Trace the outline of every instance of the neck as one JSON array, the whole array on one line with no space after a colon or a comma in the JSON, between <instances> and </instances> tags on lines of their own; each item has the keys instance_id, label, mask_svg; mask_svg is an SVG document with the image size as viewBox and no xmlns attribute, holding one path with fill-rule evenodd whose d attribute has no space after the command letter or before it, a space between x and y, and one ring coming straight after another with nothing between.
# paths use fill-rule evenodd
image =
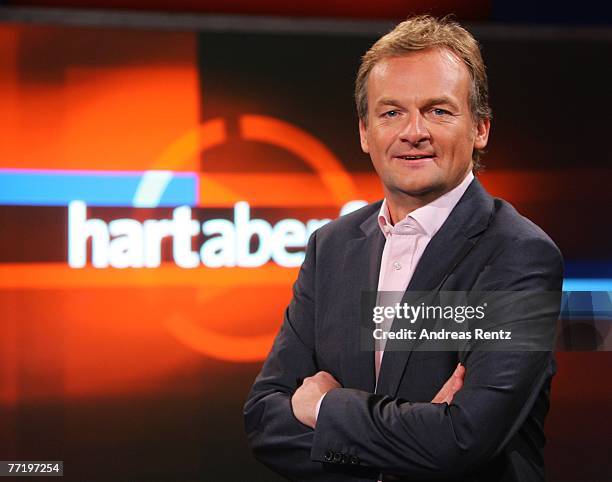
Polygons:
<instances>
[{"instance_id":1,"label":"neck","mask_svg":"<svg viewBox=\"0 0 612 482\"><path fill-rule=\"evenodd\" d=\"M443 192L433 192L416 196L407 194L403 192L394 192L385 190L385 195L389 212L393 225L402 220L412 212L417 209L430 203L445 193Z\"/></svg>"},{"instance_id":2,"label":"neck","mask_svg":"<svg viewBox=\"0 0 612 482\"><path fill-rule=\"evenodd\" d=\"M468 172L449 188L437 190L433 189L426 192L416 193L408 193L404 191L394 190L389 190L383 184L383 189L392 223L394 225L404 219L415 210L429 204L445 194L453 190L463 182L468 174Z\"/></svg>"}]
</instances>

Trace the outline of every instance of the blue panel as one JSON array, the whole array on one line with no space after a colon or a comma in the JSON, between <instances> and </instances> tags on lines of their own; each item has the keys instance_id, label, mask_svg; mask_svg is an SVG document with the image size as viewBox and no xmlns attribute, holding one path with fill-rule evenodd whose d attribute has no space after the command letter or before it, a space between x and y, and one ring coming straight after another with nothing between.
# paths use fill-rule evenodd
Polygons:
<instances>
[{"instance_id":1,"label":"blue panel","mask_svg":"<svg viewBox=\"0 0 612 482\"><path fill-rule=\"evenodd\" d=\"M63 206L74 200L80 200L91 206L132 206L134 196L143 176L144 172L119 172L55 171L5 170L0 172L0 204L11 205ZM161 197L159 205L169 207L183 205L195 205L197 201L197 174L180 173L173 176Z\"/></svg>"},{"instance_id":2,"label":"blue panel","mask_svg":"<svg viewBox=\"0 0 612 482\"><path fill-rule=\"evenodd\" d=\"M191 206L196 206L198 201L197 182L198 174L188 174L182 173L178 175L175 174L161 197L159 204L160 207L168 207L188 205Z\"/></svg>"},{"instance_id":3,"label":"blue panel","mask_svg":"<svg viewBox=\"0 0 612 482\"><path fill-rule=\"evenodd\" d=\"M612 291L612 278L565 278L563 285L563 291Z\"/></svg>"},{"instance_id":4,"label":"blue panel","mask_svg":"<svg viewBox=\"0 0 612 482\"><path fill-rule=\"evenodd\" d=\"M564 291L561 306L561 311L560 318L566 320L576 319L585 320L612 320L612 291L574 291L568 292Z\"/></svg>"}]
</instances>

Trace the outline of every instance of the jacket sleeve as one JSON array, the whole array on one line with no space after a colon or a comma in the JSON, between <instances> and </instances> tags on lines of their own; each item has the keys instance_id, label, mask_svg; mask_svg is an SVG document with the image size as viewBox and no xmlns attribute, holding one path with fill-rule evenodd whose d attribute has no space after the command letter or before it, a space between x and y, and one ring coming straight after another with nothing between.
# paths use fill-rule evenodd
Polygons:
<instances>
[{"instance_id":1,"label":"jacket sleeve","mask_svg":"<svg viewBox=\"0 0 612 482\"><path fill-rule=\"evenodd\" d=\"M339 388L328 392L321 405L313 441L312 460L324 461L326 452L340 452L357 456L363 465L376 468L386 474L418 478L454 477L471 471L491 458L521 425L529 413L536 397L551 374L552 356L551 351L494 351L472 350L465 357L466 374L463 387L455 396L451 404L413 403L408 401L351 389ZM473 289L479 291L561 291L563 265L561 255L556 247L550 240L539 237L516 240L482 271ZM557 305L545 322L555 324L558 314Z\"/></svg>"},{"instance_id":2,"label":"jacket sleeve","mask_svg":"<svg viewBox=\"0 0 612 482\"><path fill-rule=\"evenodd\" d=\"M314 349L314 312L315 257L316 232L308 242L305 259L293 288L293 298L285 313L283 323L270 352L249 394L244 408L245 428L254 456L271 469L291 479L304 479L313 477L323 472L321 463L311 460L310 455L314 433L312 429L302 424L294 417L291 405L291 397L305 377L311 376L318 371Z\"/></svg>"}]
</instances>

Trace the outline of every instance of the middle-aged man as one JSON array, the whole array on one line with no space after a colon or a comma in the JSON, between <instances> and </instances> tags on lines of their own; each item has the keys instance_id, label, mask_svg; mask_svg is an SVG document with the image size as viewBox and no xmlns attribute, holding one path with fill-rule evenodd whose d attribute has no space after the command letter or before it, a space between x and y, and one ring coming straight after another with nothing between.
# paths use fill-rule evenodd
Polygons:
<instances>
[{"instance_id":1,"label":"middle-aged man","mask_svg":"<svg viewBox=\"0 0 612 482\"><path fill-rule=\"evenodd\" d=\"M273 470L293 480L417 480L524 481L544 479L543 448L543 422L548 409L550 384L555 368L551 351L471 351L363 350L360 334L362 292L372 291L428 292L443 291L526 291L559 292L562 281L562 254L542 230L520 215L505 201L490 197L472 173L488 140L491 118L485 69L477 42L464 28L449 20L422 16L409 19L378 40L363 57L355 85L361 147L368 153L381 180L385 198L326 225L312 235L280 332L245 404L246 430L255 456Z\"/></svg>"}]
</instances>

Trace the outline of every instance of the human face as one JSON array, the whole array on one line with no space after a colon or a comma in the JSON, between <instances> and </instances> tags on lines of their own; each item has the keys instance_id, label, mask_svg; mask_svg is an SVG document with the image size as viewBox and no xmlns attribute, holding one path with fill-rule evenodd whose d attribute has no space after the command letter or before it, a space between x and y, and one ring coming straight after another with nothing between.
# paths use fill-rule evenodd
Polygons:
<instances>
[{"instance_id":1,"label":"human face","mask_svg":"<svg viewBox=\"0 0 612 482\"><path fill-rule=\"evenodd\" d=\"M477 121L473 119L469 106L469 96L471 81L467 68L460 59L448 50L435 48L412 52L404 56L386 58L377 63L371 71L367 83L368 116L366 125L362 119L359 124L362 150L370 154L374 167L382 181L385 194L390 205L409 205L414 208L427 203L456 187L472 168L472 153L474 148L482 149L486 146L490 125L488 119Z\"/></svg>"}]
</instances>

